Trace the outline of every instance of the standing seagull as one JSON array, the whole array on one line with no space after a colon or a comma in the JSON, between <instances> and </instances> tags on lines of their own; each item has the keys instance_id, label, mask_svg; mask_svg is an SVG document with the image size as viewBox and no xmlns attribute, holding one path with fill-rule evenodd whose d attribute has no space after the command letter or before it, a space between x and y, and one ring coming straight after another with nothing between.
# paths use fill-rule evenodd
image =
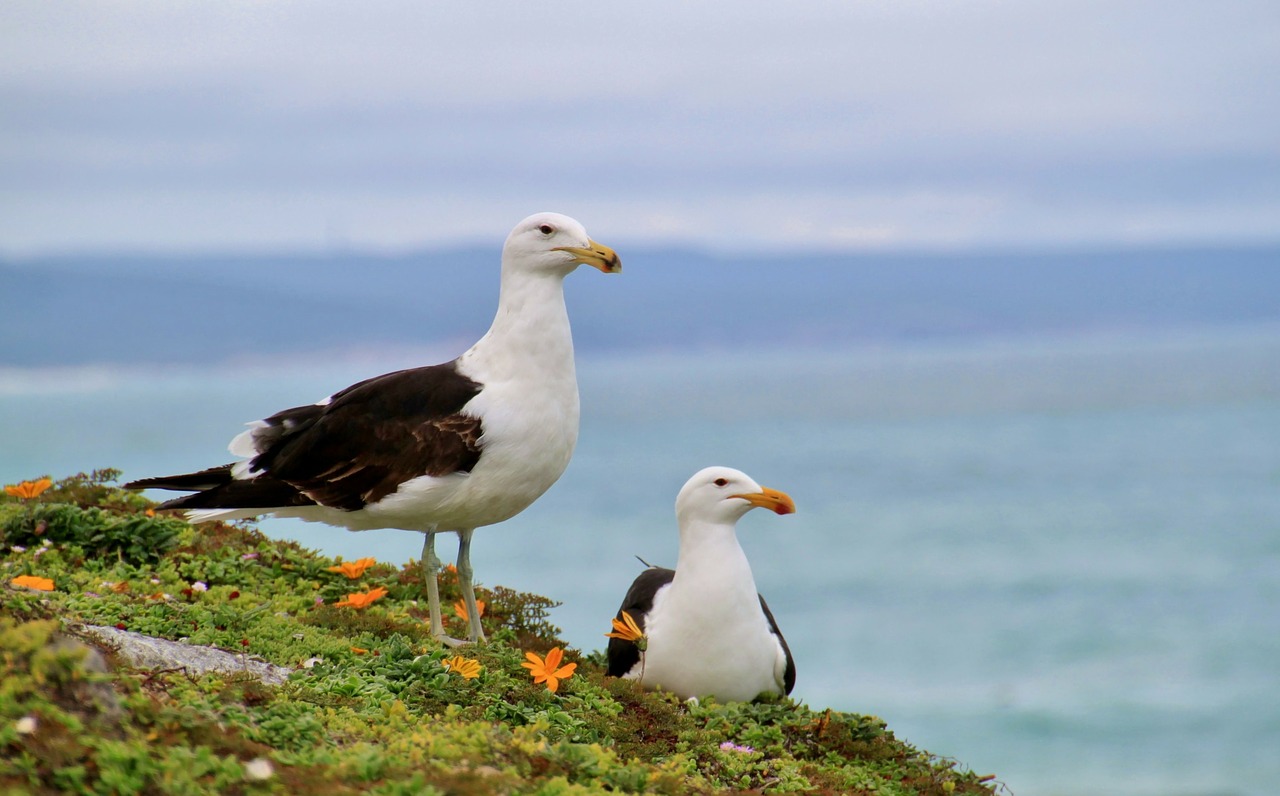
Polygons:
<instances>
[{"instance_id":1,"label":"standing seagull","mask_svg":"<svg viewBox=\"0 0 1280 796\"><path fill-rule=\"evenodd\" d=\"M735 523L754 507L766 507L781 515L795 512L795 504L787 494L763 487L739 470L711 466L695 474L680 491L675 503L680 536L679 556L676 570L651 566L638 576L626 595L617 616L625 624L624 612L645 634L640 644L613 633L607 649L608 675L639 680L645 687L672 692L685 699L713 696L720 701L747 701L763 693L790 694L795 683L795 665L788 647L763 597L758 594L747 558L736 537Z\"/></svg>"},{"instance_id":2,"label":"standing seagull","mask_svg":"<svg viewBox=\"0 0 1280 796\"><path fill-rule=\"evenodd\" d=\"M470 543L475 528L501 522L521 512L558 480L571 458L579 431L579 403L571 334L563 293L563 279L583 263L610 274L622 270L615 251L590 239L581 223L562 215L542 212L524 219L510 232L503 249L498 310L489 331L465 353L449 363L394 372L359 382L317 403L288 409L256 422L230 442L230 451L245 460L195 473L134 481L126 487L196 491L163 504L159 508L188 510L192 522L241 518L269 513L360 530L395 528L425 533L422 561L427 583L432 634L445 641L437 581L441 563L433 548L437 532L458 533L457 571L469 619L469 641L484 641L473 589Z\"/></svg>"}]
</instances>

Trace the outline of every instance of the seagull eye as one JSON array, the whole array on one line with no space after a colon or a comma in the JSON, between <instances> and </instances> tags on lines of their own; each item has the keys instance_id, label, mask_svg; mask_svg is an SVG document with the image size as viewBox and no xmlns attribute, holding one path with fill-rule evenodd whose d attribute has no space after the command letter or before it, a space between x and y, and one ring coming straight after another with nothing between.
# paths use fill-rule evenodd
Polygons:
<instances>
[{"instance_id":1,"label":"seagull eye","mask_svg":"<svg viewBox=\"0 0 1280 796\"><path fill-rule=\"evenodd\" d=\"M728 484L728 480L725 478L717 478L713 483L718 487L723 487Z\"/></svg>"},{"instance_id":2,"label":"seagull eye","mask_svg":"<svg viewBox=\"0 0 1280 796\"><path fill-rule=\"evenodd\" d=\"M551 235L555 230L550 224L544 224L539 227L540 232L545 235Z\"/></svg>"}]
</instances>

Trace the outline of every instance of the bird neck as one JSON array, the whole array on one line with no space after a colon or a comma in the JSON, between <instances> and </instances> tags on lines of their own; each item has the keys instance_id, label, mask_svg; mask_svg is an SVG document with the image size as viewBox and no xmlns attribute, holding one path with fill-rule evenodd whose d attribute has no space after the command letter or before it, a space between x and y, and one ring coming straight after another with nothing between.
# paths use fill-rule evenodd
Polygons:
<instances>
[{"instance_id":1,"label":"bird neck","mask_svg":"<svg viewBox=\"0 0 1280 796\"><path fill-rule=\"evenodd\" d=\"M491 347L502 348L508 366L527 366L537 370L544 376L559 375L573 378L573 349L569 321L563 293L563 275L551 273L531 273L503 268L498 308L489 330L469 354L479 354Z\"/></svg>"},{"instance_id":2,"label":"bird neck","mask_svg":"<svg viewBox=\"0 0 1280 796\"><path fill-rule=\"evenodd\" d=\"M681 528L681 538L678 562L672 588L695 584L699 592L716 594L722 600L754 602L757 598L757 591L747 558L736 537L735 527L731 525L693 522Z\"/></svg>"}]
</instances>

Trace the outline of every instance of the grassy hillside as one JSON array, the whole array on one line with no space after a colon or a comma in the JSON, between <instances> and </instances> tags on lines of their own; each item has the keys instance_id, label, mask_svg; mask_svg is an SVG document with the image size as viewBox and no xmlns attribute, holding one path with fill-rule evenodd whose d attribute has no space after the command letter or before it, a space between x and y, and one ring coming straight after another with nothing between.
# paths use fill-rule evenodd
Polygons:
<instances>
[{"instance_id":1,"label":"grassy hillside","mask_svg":"<svg viewBox=\"0 0 1280 796\"><path fill-rule=\"evenodd\" d=\"M564 661L578 664L553 693L520 664L564 645L548 618L553 600L500 587L480 590L489 644L454 651L434 643L426 629L419 567L348 561L346 567L293 543L269 540L249 524L191 527L177 518L155 515L146 499L110 486L116 473L105 471L0 494L0 793L246 793L517 794L792 792L875 794L983 794L995 791L991 781L898 740L881 719L805 706L788 700L687 704L603 675L601 653L566 649ZM112 648L96 649L75 638L77 622L214 647L296 669L281 685L268 685L246 671L194 676L176 666L132 667ZM456 582L444 579L445 603L456 600ZM602 635L608 628L612 608L602 608Z\"/></svg>"}]
</instances>

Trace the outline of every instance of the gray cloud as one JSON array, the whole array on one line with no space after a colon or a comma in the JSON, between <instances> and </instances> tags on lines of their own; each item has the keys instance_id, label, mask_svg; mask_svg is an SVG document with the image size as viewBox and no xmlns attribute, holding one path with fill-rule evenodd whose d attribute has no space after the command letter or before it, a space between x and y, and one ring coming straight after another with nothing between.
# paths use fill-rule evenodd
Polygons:
<instances>
[{"instance_id":1,"label":"gray cloud","mask_svg":"<svg viewBox=\"0 0 1280 796\"><path fill-rule=\"evenodd\" d=\"M1273 3L1109 2L813 2L708 6L661 2L623 8L582 2L538 4L486 3L6 4L1 12L0 252L93 247L242 248L347 243L391 247L478 236L493 239L527 211L555 206L623 236L691 239L712 245L996 245L1075 242L1275 239L1280 223L1280 15Z\"/></svg>"}]
</instances>

